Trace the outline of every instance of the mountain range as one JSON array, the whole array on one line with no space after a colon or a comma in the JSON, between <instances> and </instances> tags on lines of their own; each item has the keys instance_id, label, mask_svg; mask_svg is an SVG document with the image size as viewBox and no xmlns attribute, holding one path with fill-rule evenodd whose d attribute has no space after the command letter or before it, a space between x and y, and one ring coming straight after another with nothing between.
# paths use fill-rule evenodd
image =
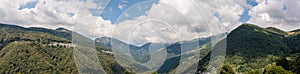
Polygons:
<instances>
[{"instance_id":1,"label":"mountain range","mask_svg":"<svg viewBox=\"0 0 300 74\"><path fill-rule=\"evenodd\" d=\"M196 73L205 72L209 69L208 65L211 58L212 50L216 50L226 43L226 55L218 55L221 56L225 56L225 60L221 69L221 73L248 73L252 74L271 73L277 71L287 73L299 73L300 65L300 29L286 32L273 27L264 28L251 24L243 24L232 31L224 39L219 41L215 46L212 46L211 40L213 36L205 38L201 38L188 41L181 41L174 43L149 43L139 46L128 44L117 39L106 37L97 38L93 40L63 28L59 28L54 30L50 29L33 27L25 28L20 26L4 24L0 24L0 73L78 73L72 53L72 36L76 35L88 41L95 41L96 53L105 71L110 74L134 72L134 70L124 70L134 66L139 68L135 69L147 69L139 64L132 63L133 60L129 60L123 63L117 62L114 56L114 49L129 49L131 54L124 55L123 58L128 58L128 56L133 56L134 60L140 63L145 63L151 59L148 49L154 45L164 45L163 49L165 49L167 53L166 59L160 67L155 73L174 73L179 70L183 73L189 73L189 69L193 69L196 63L198 68ZM189 62L186 68L179 67L181 59L185 60L189 58L194 59L200 59L195 62ZM200 57L195 58L193 54L200 53ZM184 58L180 58L184 55L189 55ZM219 36L223 36L227 34L222 34ZM156 51L161 48L155 48ZM181 48L185 48L184 52Z\"/></svg>"},{"instance_id":2,"label":"mountain range","mask_svg":"<svg viewBox=\"0 0 300 74\"><path fill-rule=\"evenodd\" d=\"M201 49L205 49L200 47L201 46L209 47L211 37L203 38L196 39L188 41L181 41L174 43L152 43L150 42L143 45L139 46L128 44L117 39L112 38L108 37L103 37L99 38L96 38L95 41L100 44L110 48L113 49L130 50L131 55L127 55L128 57L131 56L135 59L134 60L140 63L145 63L149 61L151 56L150 57L149 51L150 49L153 50L158 50L161 48L155 48L157 49L150 48L153 47L159 47L157 46L162 45L165 47L160 47L166 50L167 55L166 58L168 60L164 61L164 64L158 69L157 73L168 73L175 69L175 68L179 66L181 58L182 53L186 53L190 54L190 56L185 58L189 58L193 56L191 55L197 53L201 51L202 51L201 55L205 55L207 54L209 50L201 50ZM200 49L199 50L195 51L191 51L196 49ZM185 49L184 51L181 49ZM224 35L226 34L221 34ZM125 56L124 58L126 58Z\"/></svg>"}]
</instances>

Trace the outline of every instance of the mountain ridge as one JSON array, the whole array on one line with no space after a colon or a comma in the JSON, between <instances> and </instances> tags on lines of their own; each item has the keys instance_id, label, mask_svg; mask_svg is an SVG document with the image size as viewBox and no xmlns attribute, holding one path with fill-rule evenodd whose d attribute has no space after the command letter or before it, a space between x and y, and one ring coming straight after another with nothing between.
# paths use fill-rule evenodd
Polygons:
<instances>
[{"instance_id":1,"label":"mountain ridge","mask_svg":"<svg viewBox=\"0 0 300 74\"><path fill-rule=\"evenodd\" d=\"M182 46L195 43L201 46L190 46L186 49L199 49L201 52L201 56L203 56L198 63L199 71L204 71L210 58L210 51L215 49L221 47L223 42L227 42L226 47L227 45L226 58L224 64L229 65L236 71L239 73L245 73L253 70L261 72L264 71L265 67L275 62L275 63L282 58L286 57L290 58L290 57L294 58L300 54L300 29L289 31L288 32L272 27L263 28L256 25L250 24L243 24L228 34L226 39L222 40L213 47L211 48L206 46L210 46L211 37L206 38L202 39L195 39L188 41L181 41L163 45L167 45L168 58L164 63L160 69L159 67L158 73L171 73L178 68L181 53L187 52L179 50ZM0 32L2 32L0 38L0 42L3 44L0 44L0 73L18 73L16 72L27 73L31 72L38 73L77 73L76 67L74 67L74 62L72 58L71 48L60 46L47 46L53 42L64 43L71 43L72 37L72 31L62 28L53 29L39 28L34 27L26 28L19 26L14 25L0 24ZM110 40L92 40L86 37L80 37L88 40L97 42L96 47L99 59L103 65L105 70L109 73L122 73L126 70L118 64L114 58L112 53L106 53L101 51L112 51L111 47ZM122 43L119 45L129 45L129 48L138 50L140 49L149 47L152 43L147 43L141 46L131 45L116 39L112 40ZM34 64L37 60L35 59L39 59L43 61L37 62L40 64ZM143 55L136 55L142 57L147 58L147 54ZM59 66L54 63L66 64L66 66L61 65ZM16 65L20 66L22 68L15 68ZM22 63L22 59L28 62ZM20 53L17 55L11 55L15 53ZM289 32L296 32L290 35ZM19 58L11 58L13 57L21 57ZM58 59L68 59L66 60L60 60ZM32 67L40 67L38 68L30 68ZM193 53L198 52L198 50L193 52ZM72 63L66 63L66 61L70 62ZM200 47L203 45L205 48ZM37 56L43 56L43 58ZM136 65L130 63L131 65Z\"/></svg>"},{"instance_id":2,"label":"mountain ridge","mask_svg":"<svg viewBox=\"0 0 300 74\"><path fill-rule=\"evenodd\" d=\"M93 41L93 40L87 38L74 32L69 31L69 32L58 30L49 29L43 28L27 28L19 26L6 24L0 24L0 61L0 73L43 73L41 74L50 73L74 73L74 74L78 73L75 63L73 54L72 47L68 47L61 45L57 44L53 45L53 43L67 44L71 42L74 35L79 37L83 39ZM114 58L112 54L108 54L99 50L106 50L108 49L101 45L96 45L96 49L99 51L96 51L98 57L104 68L107 73L122 73L125 71L124 68L119 65Z\"/></svg>"},{"instance_id":3,"label":"mountain ridge","mask_svg":"<svg viewBox=\"0 0 300 74\"><path fill-rule=\"evenodd\" d=\"M283 32L282 30L275 28L263 28L253 24L243 24L238 27L228 34L227 38L223 40L227 43L226 46L226 55L225 59L224 64L228 64L232 66L234 70L238 73L246 73L252 71L263 72L265 67L275 62L281 58L286 57L292 56L293 55L297 55L297 53L300 53L299 48L300 50L300 34L289 35L285 34L288 32ZM199 61L199 68L198 70L202 72L206 70L207 68L208 62L211 58L209 57L211 53L210 52L207 56ZM225 42L220 41L214 48L222 47L221 45L217 45ZM218 55L221 56L225 56L223 55Z\"/></svg>"}]
</instances>

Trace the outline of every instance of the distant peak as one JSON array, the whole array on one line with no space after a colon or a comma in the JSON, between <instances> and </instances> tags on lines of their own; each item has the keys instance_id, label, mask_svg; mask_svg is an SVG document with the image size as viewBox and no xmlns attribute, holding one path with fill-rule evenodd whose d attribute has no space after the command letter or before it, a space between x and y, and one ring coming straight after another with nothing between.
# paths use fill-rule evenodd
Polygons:
<instances>
[{"instance_id":1,"label":"distant peak","mask_svg":"<svg viewBox=\"0 0 300 74\"><path fill-rule=\"evenodd\" d=\"M268 27L265 29L275 29L280 30L280 29L273 27Z\"/></svg>"},{"instance_id":2,"label":"distant peak","mask_svg":"<svg viewBox=\"0 0 300 74\"><path fill-rule=\"evenodd\" d=\"M112 40L112 38L110 37L100 37L98 38L94 39L96 40Z\"/></svg>"},{"instance_id":3,"label":"distant peak","mask_svg":"<svg viewBox=\"0 0 300 74\"><path fill-rule=\"evenodd\" d=\"M58 28L54 30L66 32L70 32L71 31L65 28Z\"/></svg>"},{"instance_id":4,"label":"distant peak","mask_svg":"<svg viewBox=\"0 0 300 74\"><path fill-rule=\"evenodd\" d=\"M241 25L232 31L233 32L247 31L260 30L264 30L264 28L262 28L256 25L252 24L243 24Z\"/></svg>"},{"instance_id":5,"label":"distant peak","mask_svg":"<svg viewBox=\"0 0 300 74\"><path fill-rule=\"evenodd\" d=\"M67 30L69 29L61 28L61 27L54 30Z\"/></svg>"},{"instance_id":6,"label":"distant peak","mask_svg":"<svg viewBox=\"0 0 300 74\"><path fill-rule=\"evenodd\" d=\"M252 24L243 24L241 25L237 28L232 31L231 33L239 32L244 32L242 33L250 32L248 33L255 32L260 32L266 34L280 35L280 36L284 35L282 36L287 35L288 35L288 32L282 30L275 27L269 27L265 28ZM237 33L239 34L241 33Z\"/></svg>"},{"instance_id":7,"label":"distant peak","mask_svg":"<svg viewBox=\"0 0 300 74\"><path fill-rule=\"evenodd\" d=\"M300 32L300 29L295 29L297 30L289 31L292 32Z\"/></svg>"},{"instance_id":8,"label":"distant peak","mask_svg":"<svg viewBox=\"0 0 300 74\"><path fill-rule=\"evenodd\" d=\"M262 28L256 25L252 24L245 23L247 24L243 24L240 26L238 27L251 27L258 28Z\"/></svg>"}]
</instances>

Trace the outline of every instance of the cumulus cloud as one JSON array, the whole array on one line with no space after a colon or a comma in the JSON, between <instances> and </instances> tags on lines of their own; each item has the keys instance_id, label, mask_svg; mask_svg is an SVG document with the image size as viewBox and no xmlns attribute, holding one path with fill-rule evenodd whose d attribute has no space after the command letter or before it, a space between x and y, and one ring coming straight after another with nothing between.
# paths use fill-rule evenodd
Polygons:
<instances>
[{"instance_id":1,"label":"cumulus cloud","mask_svg":"<svg viewBox=\"0 0 300 74\"><path fill-rule=\"evenodd\" d=\"M255 0L259 3L255 6L247 4L245 0L228 0L230 1L218 0L209 1L203 0L192 0L188 1L176 0L161 0L156 3L152 4L149 10L147 10L145 15L139 16L132 19L124 18L120 18L119 22L115 24L109 20L105 20L100 16L94 16L90 9L96 9L100 11L104 8L105 2L101 2L92 0L52 0L48 1L44 0L2 0L0 3L0 20L2 23L15 24L27 27L43 27L55 29L55 28L62 27L74 30L91 38L99 37L116 35L115 37L125 41L129 39L123 35L135 34L154 31L161 33L161 35L154 35L150 33L141 34L141 38L145 37L139 42L150 41L154 42L158 41L157 36L173 41L194 39L198 37L202 37L220 33L229 32L241 24L240 17L246 8L249 10L250 20L246 23L253 23L265 27L271 26L280 28L286 30L290 30L299 28L300 19L299 8L300 1L290 0L277 0L273 1L263 0ZM125 17L131 17L130 13L135 15L134 11L140 9L142 5L137 5L136 7L132 7L127 12L122 15ZM133 30L133 27L142 22L146 22L147 25L140 26L139 29ZM149 22L150 19L151 20L157 23L153 23ZM122 2L130 2L126 0L122 0ZM26 8L26 3L28 7L29 2L30 7ZM145 6L149 6L149 4L145 4ZM153 29L158 27L160 29ZM102 12L96 12L100 14ZM156 21L152 20L156 18ZM140 27L146 27L143 29ZM159 24L161 25L154 25Z\"/></svg>"},{"instance_id":2,"label":"cumulus cloud","mask_svg":"<svg viewBox=\"0 0 300 74\"><path fill-rule=\"evenodd\" d=\"M1 22L4 23L17 24L23 26L30 26L34 25L47 26L51 27L52 26L65 25L69 26L71 25L71 21L68 20L72 17L68 17L66 13L68 9L64 9L64 11L62 11L62 8L64 8L68 7L61 4L71 4L72 7L72 5L71 3L62 1L61 2L55 1L44 1L40 0L35 6L36 7L19 9L20 5L22 5L31 2L30 0L26 0L18 1L20 0L13 1L9 0L5 1L1 1L1 5L4 5L0 7L2 7L6 10L3 11L10 16L2 17L1 18ZM59 7L62 6L64 7Z\"/></svg>"},{"instance_id":3,"label":"cumulus cloud","mask_svg":"<svg viewBox=\"0 0 300 74\"><path fill-rule=\"evenodd\" d=\"M0 3L0 19L1 23L15 24L18 25L26 27L42 27L54 29L59 27L63 27L68 29L77 31L82 34L86 34L87 37L94 37L94 32L91 31L96 29L94 29L98 21L105 23L108 21L102 21L104 20L100 17L94 16L93 17L89 9L101 9L101 3L97 3L93 0L83 0L85 1L79 0L29 0L2 0ZM78 28L74 29L73 26L81 26L87 28L91 28L93 30L89 29L85 30L84 29L80 30ZM36 2L35 5L31 5L30 7L25 7L28 6L28 3L33 3L31 2Z\"/></svg>"},{"instance_id":4,"label":"cumulus cloud","mask_svg":"<svg viewBox=\"0 0 300 74\"><path fill-rule=\"evenodd\" d=\"M39 0L34 7L19 9L20 6L25 4L37 0L2 0L0 3L0 21L3 23L15 24L28 27L38 27L55 28L62 27L70 29L91 38L107 36L112 36L116 38L120 39L126 42L139 43L147 41L154 42L158 42L162 41L167 42L172 42L182 40L189 40L197 38L202 37L228 32L240 25L241 23L239 19L245 8L253 8L250 13L253 18L263 17L263 19L271 19L290 16L284 20L292 21L296 23L298 18L290 15L282 16L277 16L271 13L263 14L264 11L246 4L245 0L231 0L227 1L221 0L215 0L211 1L203 0L161 0L156 3L152 4L149 10L147 10L145 15L135 17L130 19L124 18L123 20L121 17L119 22L115 24L109 20L105 20L100 16L94 16L90 9L96 9L100 11L104 8L105 2L101 2L92 0L53 0L49 1L43 0ZM134 14L134 11L140 9L142 5L134 7L132 6L133 10L128 9L129 12L123 14L124 17L128 17L132 15L129 14ZM296 10L291 10L289 5L296 4L294 3L284 2L287 8L286 13L292 14L296 13ZM128 41L129 36L135 36L139 42ZM258 4L259 8L264 5ZM163 39L167 40L159 40L158 37ZM130 1L124 0L122 2L128 2ZM256 22L255 19L249 20ZM99 14L102 12L98 12Z\"/></svg>"},{"instance_id":5,"label":"cumulus cloud","mask_svg":"<svg viewBox=\"0 0 300 74\"><path fill-rule=\"evenodd\" d=\"M285 31L289 31L300 28L300 14L298 14L300 11L299 7L300 1L294 0L276 0L272 1L264 0L258 0L259 4L251 9L250 14L249 14L252 18L250 19L248 23L254 23L261 26L266 27L270 27L270 26L285 30Z\"/></svg>"},{"instance_id":6,"label":"cumulus cloud","mask_svg":"<svg viewBox=\"0 0 300 74\"><path fill-rule=\"evenodd\" d=\"M225 1L219 0L214 2L210 1L199 1L195 0L193 1L171 0L161 0L157 3L153 4L151 8L147 11L145 15L128 20L123 21L123 17L118 19L122 19L122 21L117 23L114 27L114 31L112 33L112 37L120 39L126 42L136 43L141 44L140 42L174 42L178 41L189 40L201 37L206 37L212 35L224 33L229 31L234 28L240 24L239 20L241 15L243 11L243 6L242 1ZM132 7L132 9L129 9L128 12L138 9L138 7ZM132 41L140 41L136 42L133 42L129 39L136 39ZM164 40L158 40L157 38L160 38ZM134 29L136 28L143 28L141 29ZM134 36L136 37L132 37L131 34ZM125 15L127 14L122 14Z\"/></svg>"}]
</instances>

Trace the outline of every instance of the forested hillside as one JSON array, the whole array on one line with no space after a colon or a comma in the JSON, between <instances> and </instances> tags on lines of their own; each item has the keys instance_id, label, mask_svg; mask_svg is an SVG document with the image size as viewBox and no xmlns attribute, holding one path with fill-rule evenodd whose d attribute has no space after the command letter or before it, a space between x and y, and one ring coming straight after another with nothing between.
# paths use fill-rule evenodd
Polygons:
<instances>
[{"instance_id":1,"label":"forested hillside","mask_svg":"<svg viewBox=\"0 0 300 74\"><path fill-rule=\"evenodd\" d=\"M226 59L225 60L224 65L222 69L222 72L230 72L230 70L234 70L235 73L270 73L275 69L277 69L273 71L275 71L279 70L289 72L287 71L298 72L293 69L298 69L299 70L300 69L296 67L292 67L293 71L292 69L282 68L281 65L276 64L279 60L284 59L286 58L288 61L292 61L300 58L299 51L300 47L300 35L299 33L294 31L286 32L276 28L271 27L267 28L262 28L258 26L251 24L243 24L231 32L224 41L227 41ZM199 61L199 71L204 71L206 70L209 58L210 55L207 55L207 57ZM295 65L298 63L289 63ZM214 47L219 47L218 44ZM228 68L233 68L231 69L226 69ZM222 43L222 41L218 43ZM224 71L227 70L229 71Z\"/></svg>"},{"instance_id":2,"label":"forested hillside","mask_svg":"<svg viewBox=\"0 0 300 74\"><path fill-rule=\"evenodd\" d=\"M70 73L74 74L78 73L74 60L72 48L76 45L71 45L72 32L65 29L61 28L54 30L42 28L26 28L18 26L4 24L0 24L0 73L13 73L11 74L20 73L36 73L41 74L56 73L63 74ZM103 46L97 44L96 47L99 51L97 52L104 69L108 73L122 73L125 71L114 59L112 54L101 52L101 50L109 50Z\"/></svg>"}]
</instances>

